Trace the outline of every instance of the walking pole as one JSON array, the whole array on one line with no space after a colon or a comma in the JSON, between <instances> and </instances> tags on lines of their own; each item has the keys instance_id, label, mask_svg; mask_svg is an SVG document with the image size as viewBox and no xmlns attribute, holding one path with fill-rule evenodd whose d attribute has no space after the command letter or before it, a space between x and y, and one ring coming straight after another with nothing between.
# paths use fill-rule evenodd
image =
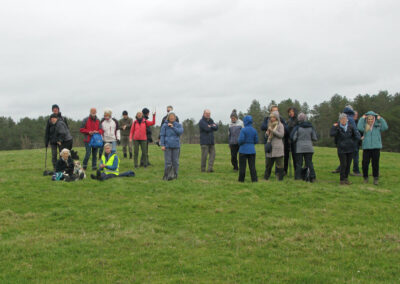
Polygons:
<instances>
[{"instance_id":1,"label":"walking pole","mask_svg":"<svg viewBox=\"0 0 400 284\"><path fill-rule=\"evenodd\" d=\"M43 177L44 176L50 175L49 174L47 170L47 153L48 147L46 147L45 154L45 169L43 173Z\"/></svg>"},{"instance_id":2,"label":"walking pole","mask_svg":"<svg viewBox=\"0 0 400 284\"><path fill-rule=\"evenodd\" d=\"M289 150L289 177L292 177L292 168L291 157L291 153Z\"/></svg>"}]
</instances>

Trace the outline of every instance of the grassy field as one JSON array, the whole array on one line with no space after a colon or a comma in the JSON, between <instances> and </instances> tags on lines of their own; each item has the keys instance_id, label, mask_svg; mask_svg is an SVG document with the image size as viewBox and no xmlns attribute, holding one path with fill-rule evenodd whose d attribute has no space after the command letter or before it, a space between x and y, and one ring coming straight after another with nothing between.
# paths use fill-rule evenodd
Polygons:
<instances>
[{"instance_id":1,"label":"grassy field","mask_svg":"<svg viewBox=\"0 0 400 284\"><path fill-rule=\"evenodd\" d=\"M381 154L381 178L379 186L363 185L361 177L350 177L353 186L339 186L339 176L329 172L338 165L335 149L317 148L314 160L318 181L314 184L287 179L283 182L262 180L264 165L262 145L258 145L257 168L260 182L252 184L248 173L244 184L237 183L237 174L231 170L228 145L217 145L216 173L200 173L200 147L196 145L184 145L182 149L180 179L172 182L163 182L163 153L155 146L150 146L150 160L154 166L136 170L137 177L100 182L89 179L76 183L52 182L49 177L43 177L44 150L0 151L1 168L0 173L0 283L248 283L400 283L400 154L386 153ZM124 159L121 164L121 171L132 169L132 160ZM81 159L85 151L79 149Z\"/></svg>"}]
</instances>

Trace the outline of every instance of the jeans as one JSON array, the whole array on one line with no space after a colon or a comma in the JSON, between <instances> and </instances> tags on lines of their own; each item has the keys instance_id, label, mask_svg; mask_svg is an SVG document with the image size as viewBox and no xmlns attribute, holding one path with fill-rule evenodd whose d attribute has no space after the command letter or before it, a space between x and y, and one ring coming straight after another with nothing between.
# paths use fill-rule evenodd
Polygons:
<instances>
[{"instance_id":1,"label":"jeans","mask_svg":"<svg viewBox=\"0 0 400 284\"><path fill-rule=\"evenodd\" d=\"M343 181L347 179L349 174L352 160L353 156L354 153L352 151L351 153L347 153L339 154L340 166L340 181Z\"/></svg>"},{"instance_id":2,"label":"jeans","mask_svg":"<svg viewBox=\"0 0 400 284\"><path fill-rule=\"evenodd\" d=\"M207 160L207 156L209 156L208 165L208 171L212 171L215 158L215 145L201 145L201 171L205 171L206 169Z\"/></svg>"},{"instance_id":3,"label":"jeans","mask_svg":"<svg viewBox=\"0 0 400 284\"><path fill-rule=\"evenodd\" d=\"M304 158L305 166L305 167L309 168L310 172L310 178L315 180L316 176L312 160L313 154L314 153L297 153L296 156L296 162L297 162L295 174L295 179L302 179L301 174L302 170L303 160Z\"/></svg>"},{"instance_id":4,"label":"jeans","mask_svg":"<svg viewBox=\"0 0 400 284\"><path fill-rule=\"evenodd\" d=\"M104 142L104 143L103 147L99 148L99 158L100 160L104 150L104 145L107 143L111 144L112 146L112 151L115 151L116 153L117 145L117 141L113 141L111 142Z\"/></svg>"},{"instance_id":5,"label":"jeans","mask_svg":"<svg viewBox=\"0 0 400 284\"><path fill-rule=\"evenodd\" d=\"M373 177L378 179L379 175L379 167L380 153L380 149L365 149L367 150L363 150L363 159L362 164L363 174L364 178L367 178L369 169L370 160L372 160L372 165Z\"/></svg>"},{"instance_id":6,"label":"jeans","mask_svg":"<svg viewBox=\"0 0 400 284\"><path fill-rule=\"evenodd\" d=\"M142 154L141 159L142 162L142 159L145 167L148 165L147 158L147 141L145 140L135 140L133 141L134 151L134 166L138 168L139 145L140 146Z\"/></svg>"},{"instance_id":7,"label":"jeans","mask_svg":"<svg viewBox=\"0 0 400 284\"><path fill-rule=\"evenodd\" d=\"M231 163L234 169L237 170L238 168L238 157L239 145L237 144L231 144L233 145L229 145L231 153Z\"/></svg>"},{"instance_id":8,"label":"jeans","mask_svg":"<svg viewBox=\"0 0 400 284\"><path fill-rule=\"evenodd\" d=\"M164 150L165 167L164 174L166 177L168 167L172 166L174 170L175 175L177 178L178 174L179 166L180 148L166 148L165 152Z\"/></svg>"},{"instance_id":9,"label":"jeans","mask_svg":"<svg viewBox=\"0 0 400 284\"><path fill-rule=\"evenodd\" d=\"M252 182L258 182L256 168L255 166L256 156L255 154L241 154L240 152L239 157L239 179L238 177L239 182L244 182L245 178L246 170L246 160L248 163Z\"/></svg>"},{"instance_id":10,"label":"jeans","mask_svg":"<svg viewBox=\"0 0 400 284\"><path fill-rule=\"evenodd\" d=\"M83 168L86 169L87 167L88 161L90 157L91 153L92 155L92 169L96 169L97 167L97 156L98 148L96 148L90 147L88 142L84 142L86 151L85 156L83 162Z\"/></svg>"}]
</instances>

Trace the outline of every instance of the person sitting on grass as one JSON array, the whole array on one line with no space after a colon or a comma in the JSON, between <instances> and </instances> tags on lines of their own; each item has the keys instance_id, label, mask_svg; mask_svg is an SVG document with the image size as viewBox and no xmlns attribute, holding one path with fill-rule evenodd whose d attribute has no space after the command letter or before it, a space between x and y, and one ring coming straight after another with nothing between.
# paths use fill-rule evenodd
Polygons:
<instances>
[{"instance_id":1,"label":"person sitting on grass","mask_svg":"<svg viewBox=\"0 0 400 284\"><path fill-rule=\"evenodd\" d=\"M74 169L74 163L72 157L71 159L71 154L69 149L64 148L60 153L60 159L57 160L55 167L55 172L51 179L54 181L58 181L63 180L67 181L71 180L73 175Z\"/></svg>"},{"instance_id":2,"label":"person sitting on grass","mask_svg":"<svg viewBox=\"0 0 400 284\"><path fill-rule=\"evenodd\" d=\"M348 179L350 168L354 153L355 149L355 145L360 139L360 135L359 131L353 128L352 124L349 123L347 116L344 112L339 115L339 122L333 125L330 131L330 136L335 138L339 158L340 162L340 185L348 185L352 184Z\"/></svg>"},{"instance_id":3,"label":"person sitting on grass","mask_svg":"<svg viewBox=\"0 0 400 284\"><path fill-rule=\"evenodd\" d=\"M135 176L134 172L130 171L119 174L119 165L120 161L115 151L112 150L112 144L106 143L104 146L104 152L100 160L99 168L96 172L97 175L91 174L91 178L96 180L103 181L111 178L120 177L131 177Z\"/></svg>"},{"instance_id":4,"label":"person sitting on grass","mask_svg":"<svg viewBox=\"0 0 400 284\"><path fill-rule=\"evenodd\" d=\"M239 150L239 176L238 181L243 183L245 179L246 167L246 161L248 161L251 178L252 182L256 182L258 181L255 163L256 157L256 151L254 145L258 143L258 134L256 130L252 127L253 120L251 115L247 115L244 119L244 125L245 127L241 129L238 140Z\"/></svg>"},{"instance_id":5,"label":"person sitting on grass","mask_svg":"<svg viewBox=\"0 0 400 284\"><path fill-rule=\"evenodd\" d=\"M160 141L161 149L164 151L165 167L163 180L168 180L177 179L178 175L179 164L180 148L180 137L183 132L183 128L181 124L176 121L176 115L173 111L169 112L166 120L164 124L162 125L160 133Z\"/></svg>"}]
</instances>

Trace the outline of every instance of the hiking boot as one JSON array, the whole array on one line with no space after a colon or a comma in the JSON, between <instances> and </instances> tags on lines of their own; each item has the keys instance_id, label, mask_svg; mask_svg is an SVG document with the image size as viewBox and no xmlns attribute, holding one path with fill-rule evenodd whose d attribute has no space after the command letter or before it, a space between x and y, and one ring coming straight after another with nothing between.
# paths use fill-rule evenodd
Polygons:
<instances>
[{"instance_id":1,"label":"hiking boot","mask_svg":"<svg viewBox=\"0 0 400 284\"><path fill-rule=\"evenodd\" d=\"M374 177L373 185L374 184L375 185L379 185L378 178Z\"/></svg>"},{"instance_id":2,"label":"hiking boot","mask_svg":"<svg viewBox=\"0 0 400 284\"><path fill-rule=\"evenodd\" d=\"M208 172L209 173L213 173L215 171L212 169L208 169L207 173Z\"/></svg>"},{"instance_id":3,"label":"hiking boot","mask_svg":"<svg viewBox=\"0 0 400 284\"><path fill-rule=\"evenodd\" d=\"M132 159L132 153L129 153L129 159Z\"/></svg>"},{"instance_id":4,"label":"hiking boot","mask_svg":"<svg viewBox=\"0 0 400 284\"><path fill-rule=\"evenodd\" d=\"M332 171L330 172L332 173L340 173L340 170L336 169Z\"/></svg>"},{"instance_id":5,"label":"hiking boot","mask_svg":"<svg viewBox=\"0 0 400 284\"><path fill-rule=\"evenodd\" d=\"M368 177L364 177L364 183L367 184L369 183L369 178Z\"/></svg>"},{"instance_id":6,"label":"hiking boot","mask_svg":"<svg viewBox=\"0 0 400 284\"><path fill-rule=\"evenodd\" d=\"M347 185L345 181L343 180L341 180L340 183L340 185Z\"/></svg>"},{"instance_id":7,"label":"hiking boot","mask_svg":"<svg viewBox=\"0 0 400 284\"><path fill-rule=\"evenodd\" d=\"M123 154L124 158L127 158L127 153L125 153Z\"/></svg>"},{"instance_id":8,"label":"hiking boot","mask_svg":"<svg viewBox=\"0 0 400 284\"><path fill-rule=\"evenodd\" d=\"M346 185L350 185L353 183L351 182L347 179L344 181Z\"/></svg>"},{"instance_id":9,"label":"hiking boot","mask_svg":"<svg viewBox=\"0 0 400 284\"><path fill-rule=\"evenodd\" d=\"M363 175L359 172L353 172L353 176L357 176L360 177Z\"/></svg>"},{"instance_id":10,"label":"hiking boot","mask_svg":"<svg viewBox=\"0 0 400 284\"><path fill-rule=\"evenodd\" d=\"M97 179L97 177L93 174L92 174L89 176L93 179Z\"/></svg>"},{"instance_id":11,"label":"hiking boot","mask_svg":"<svg viewBox=\"0 0 400 284\"><path fill-rule=\"evenodd\" d=\"M85 175L86 174L82 172L79 176L79 179L82 180L84 179Z\"/></svg>"},{"instance_id":12,"label":"hiking boot","mask_svg":"<svg viewBox=\"0 0 400 284\"><path fill-rule=\"evenodd\" d=\"M233 171L238 171L239 170L236 166L235 168L234 166Z\"/></svg>"},{"instance_id":13,"label":"hiking boot","mask_svg":"<svg viewBox=\"0 0 400 284\"><path fill-rule=\"evenodd\" d=\"M316 181L315 177L314 179L313 177L310 181L311 183L315 183Z\"/></svg>"},{"instance_id":14,"label":"hiking boot","mask_svg":"<svg viewBox=\"0 0 400 284\"><path fill-rule=\"evenodd\" d=\"M283 168L281 169L277 169L278 175L278 181L283 181L285 173L284 174L284 170Z\"/></svg>"}]
</instances>

